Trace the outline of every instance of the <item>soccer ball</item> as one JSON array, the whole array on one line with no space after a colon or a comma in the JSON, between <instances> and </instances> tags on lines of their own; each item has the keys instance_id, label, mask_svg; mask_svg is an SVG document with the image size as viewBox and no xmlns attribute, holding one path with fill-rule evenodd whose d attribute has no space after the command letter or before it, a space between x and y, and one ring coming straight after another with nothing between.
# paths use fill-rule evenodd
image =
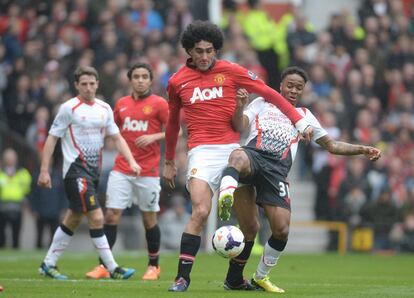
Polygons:
<instances>
[{"instance_id":1,"label":"soccer ball","mask_svg":"<svg viewBox=\"0 0 414 298\"><path fill-rule=\"evenodd\" d=\"M244 248L245 243L244 242L244 236L241 230L235 226L227 225L228 226L223 226L216 230L213 236L212 241L212 245L217 254L225 258L233 258L237 256L241 253Z\"/></svg>"}]
</instances>

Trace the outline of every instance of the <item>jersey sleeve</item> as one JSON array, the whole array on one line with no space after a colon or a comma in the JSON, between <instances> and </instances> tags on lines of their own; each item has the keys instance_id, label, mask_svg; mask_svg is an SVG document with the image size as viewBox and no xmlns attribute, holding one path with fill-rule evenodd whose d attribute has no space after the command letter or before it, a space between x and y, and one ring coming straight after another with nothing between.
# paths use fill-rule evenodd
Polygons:
<instances>
[{"instance_id":1,"label":"jersey sleeve","mask_svg":"<svg viewBox=\"0 0 414 298\"><path fill-rule=\"evenodd\" d=\"M181 101L179 97L175 91L174 85L170 82L167 89L169 99L168 103L169 111L169 115L166 127L166 132L165 143L166 151L165 156L166 160L173 160L175 157L175 153L179 130L180 128L180 117Z\"/></svg>"},{"instance_id":2,"label":"jersey sleeve","mask_svg":"<svg viewBox=\"0 0 414 298\"><path fill-rule=\"evenodd\" d=\"M112 110L108 104L108 118L106 124L106 135L112 135L116 134L120 132L119 129L114 120L114 114Z\"/></svg>"},{"instance_id":3,"label":"jersey sleeve","mask_svg":"<svg viewBox=\"0 0 414 298\"><path fill-rule=\"evenodd\" d=\"M159 111L158 116L159 120L164 126L166 125L168 120L169 110L168 102L162 98L161 97L159 104Z\"/></svg>"},{"instance_id":4,"label":"jersey sleeve","mask_svg":"<svg viewBox=\"0 0 414 298\"><path fill-rule=\"evenodd\" d=\"M70 106L63 104L60 107L58 112L55 118L49 131L49 134L61 138L65 133L72 121L72 112Z\"/></svg>"},{"instance_id":5,"label":"jersey sleeve","mask_svg":"<svg viewBox=\"0 0 414 298\"><path fill-rule=\"evenodd\" d=\"M304 109L305 113L305 118L308 122L313 128L314 133L313 131L312 141L316 142L318 139L328 134L328 132L322 127L320 123L310 110L306 109Z\"/></svg>"},{"instance_id":6,"label":"jersey sleeve","mask_svg":"<svg viewBox=\"0 0 414 298\"><path fill-rule=\"evenodd\" d=\"M236 81L239 86L247 89L249 93L253 93L257 94L261 96L268 102L272 103L277 107L295 124L303 118L296 110L282 95L265 84L257 75L250 71L244 68L237 64L233 64L232 74L234 75Z\"/></svg>"},{"instance_id":7,"label":"jersey sleeve","mask_svg":"<svg viewBox=\"0 0 414 298\"><path fill-rule=\"evenodd\" d=\"M262 108L263 108L264 100L262 97L258 97L251 102L244 111L243 114L248 117L249 121L249 125L251 125L254 120L255 122L256 114L257 116Z\"/></svg>"},{"instance_id":8,"label":"jersey sleeve","mask_svg":"<svg viewBox=\"0 0 414 298\"><path fill-rule=\"evenodd\" d=\"M121 125L121 119L119 111L120 100L118 100L115 105L113 112L114 118L114 120L117 126L120 127Z\"/></svg>"}]
</instances>

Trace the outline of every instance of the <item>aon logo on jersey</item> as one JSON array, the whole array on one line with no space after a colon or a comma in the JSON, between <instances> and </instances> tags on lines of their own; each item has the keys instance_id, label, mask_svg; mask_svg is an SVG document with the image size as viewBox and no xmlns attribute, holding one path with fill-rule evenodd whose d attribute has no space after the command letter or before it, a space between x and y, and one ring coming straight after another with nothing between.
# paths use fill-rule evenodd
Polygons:
<instances>
[{"instance_id":1,"label":"aon logo on jersey","mask_svg":"<svg viewBox=\"0 0 414 298\"><path fill-rule=\"evenodd\" d=\"M223 97L223 87L219 87L207 88L202 90L198 87L194 89L193 94L190 100L192 104L197 100L204 101Z\"/></svg>"},{"instance_id":2,"label":"aon logo on jersey","mask_svg":"<svg viewBox=\"0 0 414 298\"><path fill-rule=\"evenodd\" d=\"M124 120L123 130L136 131L147 131L148 129L148 121L136 120L135 119L131 120L130 117L126 117L125 122Z\"/></svg>"}]
</instances>

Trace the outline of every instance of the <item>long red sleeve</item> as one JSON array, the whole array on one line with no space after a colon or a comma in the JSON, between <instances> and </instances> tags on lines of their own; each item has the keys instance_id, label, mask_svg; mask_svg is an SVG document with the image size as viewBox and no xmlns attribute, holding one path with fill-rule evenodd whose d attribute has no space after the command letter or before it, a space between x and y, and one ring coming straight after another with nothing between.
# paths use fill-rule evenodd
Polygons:
<instances>
[{"instance_id":1,"label":"long red sleeve","mask_svg":"<svg viewBox=\"0 0 414 298\"><path fill-rule=\"evenodd\" d=\"M165 158L167 160L172 160L175 158L176 148L177 141L180 128L180 114L181 104L179 98L175 94L175 92L169 84L168 88L169 100L168 104L169 106L169 116L168 121L166 126L165 137L165 145L166 149Z\"/></svg>"}]
</instances>

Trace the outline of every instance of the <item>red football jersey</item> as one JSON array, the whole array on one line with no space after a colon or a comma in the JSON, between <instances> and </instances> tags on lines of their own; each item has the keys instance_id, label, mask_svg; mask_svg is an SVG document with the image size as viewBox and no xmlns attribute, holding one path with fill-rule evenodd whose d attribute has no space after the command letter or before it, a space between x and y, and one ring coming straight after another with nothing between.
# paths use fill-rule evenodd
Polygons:
<instances>
[{"instance_id":1,"label":"red football jersey","mask_svg":"<svg viewBox=\"0 0 414 298\"><path fill-rule=\"evenodd\" d=\"M208 71L202 72L193 67L188 63L170 78L168 88L170 117L166 129L166 160L174 159L179 127L179 111L183 107L185 120L188 130L188 144L189 150L199 145L212 144L227 144L239 142L239 134L233 130L231 123L236 104L236 93L238 88L245 88L251 93L257 94L274 104L295 123L302 118L292 105L277 92L268 86L253 73L237 64L222 60L216 60L214 65Z\"/></svg>"},{"instance_id":2,"label":"red football jersey","mask_svg":"<svg viewBox=\"0 0 414 298\"><path fill-rule=\"evenodd\" d=\"M151 95L142 99L135 100L130 96L126 96L119 99L116 104L114 110L114 119L120 130L120 132L126 141L137 163L141 166L142 170L140 176L146 176L155 177L159 176L160 148L159 142L155 142L147 146L142 148L135 145L135 140L142 135L154 134L162 131L162 127L166 124L168 117L168 104L165 99L156 95ZM128 174L133 174L126 160L122 154L118 154L113 170Z\"/></svg>"}]
</instances>

